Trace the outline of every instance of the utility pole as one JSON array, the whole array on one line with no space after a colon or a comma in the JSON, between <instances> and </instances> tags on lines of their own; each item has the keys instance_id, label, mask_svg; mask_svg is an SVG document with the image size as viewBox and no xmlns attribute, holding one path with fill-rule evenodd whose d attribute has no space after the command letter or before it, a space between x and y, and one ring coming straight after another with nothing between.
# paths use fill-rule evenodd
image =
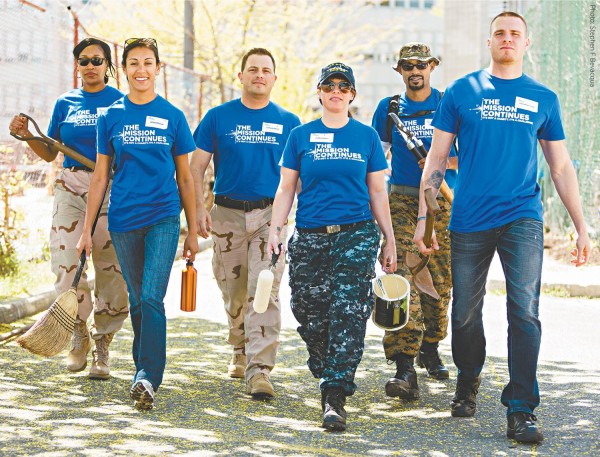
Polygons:
<instances>
[{"instance_id":1,"label":"utility pole","mask_svg":"<svg viewBox=\"0 0 600 457\"><path fill-rule=\"evenodd\" d=\"M193 71L194 65L194 34L193 11L193 5L192 0L185 0L184 3L184 67Z\"/></svg>"}]
</instances>

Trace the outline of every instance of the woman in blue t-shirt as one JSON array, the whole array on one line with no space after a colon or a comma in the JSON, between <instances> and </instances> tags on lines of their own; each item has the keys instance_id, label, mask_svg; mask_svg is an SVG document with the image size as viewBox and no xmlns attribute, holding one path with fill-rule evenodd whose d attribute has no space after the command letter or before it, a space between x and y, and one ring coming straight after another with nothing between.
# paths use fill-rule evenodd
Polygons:
<instances>
[{"instance_id":1,"label":"woman in blue t-shirt","mask_svg":"<svg viewBox=\"0 0 600 457\"><path fill-rule=\"evenodd\" d=\"M355 392L354 375L363 354L366 324L374 305L371 280L375 275L375 266L380 236L374 217L387 241L382 257L384 271L396 271L396 250L384 177L387 164L376 130L349 117L348 107L356 95L354 75L351 68L339 62L323 67L317 87L317 94L323 109L322 118L295 128L291 133L282 157L281 180L275 197L267 253L279 252L279 234L291 209L298 181L301 181L296 218L296 229L289 243L291 300L292 311L300 324L298 331L305 342L309 353L308 366L314 377L319 378L323 413L323 427L334 430L346 430L345 398Z\"/></svg>"},{"instance_id":2,"label":"woman in blue t-shirt","mask_svg":"<svg viewBox=\"0 0 600 457\"><path fill-rule=\"evenodd\" d=\"M189 232L184 243L184 252L190 252L192 261L198 249L194 189L187 155L195 150L195 143L183 113L155 92L155 78L161 69L156 40L150 38L133 38L126 41L121 64L129 84L129 93L110 107L98 120L98 151L96 167L90 188L87 211L88 216L94 214L100 203L102 192L106 184L113 154L115 171L110 197L108 215L109 228L129 291L131 317L134 337L132 350L136 371L130 393L137 409L149 409L153 408L155 395L162 381L166 362L166 319L163 301L177 248L180 230L180 209L183 204ZM84 229L78 248L89 253L92 243L90 235L92 217L86 217Z\"/></svg>"},{"instance_id":3,"label":"woman in blue t-shirt","mask_svg":"<svg viewBox=\"0 0 600 457\"><path fill-rule=\"evenodd\" d=\"M67 356L67 368L74 373L85 369L92 339L96 342L89 377L93 379L106 379L110 377L108 349L114 335L121 327L128 314L128 303L127 290L108 231L106 213L108 198L103 202L103 207L93 237L94 246L92 253L95 276L94 304L85 273L78 285L78 311L75 323L71 350ZM114 75L114 66L111 59L111 50L108 44L95 38L84 38L73 50L82 87L70 91L60 96L56 102L47 132L48 136L60 142L93 161L96 159L96 123L99 114L123 95L120 91L107 85L109 75ZM79 258L76 246L82 232L88 193L93 171L65 155L62 170L58 173L54 185L54 197L52 223L50 234L51 269L56 276L55 288L59 293L67 291L73 282ZM36 154L48 162L55 161L57 153L49 149L45 143L28 140L29 145ZM30 136L26 118L16 115L10 125L10 131L25 136ZM92 326L89 331L86 323L93 309L94 313Z\"/></svg>"}]
</instances>

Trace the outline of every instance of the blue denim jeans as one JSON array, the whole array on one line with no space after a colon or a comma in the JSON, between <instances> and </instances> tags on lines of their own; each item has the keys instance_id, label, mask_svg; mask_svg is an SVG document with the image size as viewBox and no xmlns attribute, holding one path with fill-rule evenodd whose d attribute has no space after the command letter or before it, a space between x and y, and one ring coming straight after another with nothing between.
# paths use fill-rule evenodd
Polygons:
<instances>
[{"instance_id":1,"label":"blue denim jeans","mask_svg":"<svg viewBox=\"0 0 600 457\"><path fill-rule=\"evenodd\" d=\"M529 218L522 218L497 228L473 233L451 232L451 254L453 285L453 297L451 317L452 327L452 348L453 358L461 379L470 380L481 374L486 354L482 311L488 270L494 254L497 249L506 280L508 331L508 354L509 382L502 392L501 401L507 408L507 414L520 411L532 413L540 401L536 374L541 335L541 325L538 314L543 254L543 222Z\"/></svg>"},{"instance_id":2,"label":"blue denim jeans","mask_svg":"<svg viewBox=\"0 0 600 457\"><path fill-rule=\"evenodd\" d=\"M153 225L128 232L111 232L111 236L129 293L130 313L134 335L132 350L136 371L133 382L143 379L150 381L155 391L161 384L166 363L166 319L163 301L165 297L170 274L178 245L180 226L179 216L170 216Z\"/></svg>"}]
</instances>

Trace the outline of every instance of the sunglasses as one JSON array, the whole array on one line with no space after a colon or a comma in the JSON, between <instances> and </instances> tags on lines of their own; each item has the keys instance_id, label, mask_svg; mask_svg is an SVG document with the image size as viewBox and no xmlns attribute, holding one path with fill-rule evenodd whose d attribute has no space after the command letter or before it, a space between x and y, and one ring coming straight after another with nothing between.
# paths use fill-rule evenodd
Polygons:
<instances>
[{"instance_id":1,"label":"sunglasses","mask_svg":"<svg viewBox=\"0 0 600 457\"><path fill-rule=\"evenodd\" d=\"M87 66L91 62L93 66L99 66L103 64L106 59L101 57L94 57L90 58L81 58L77 59L78 64L83 67Z\"/></svg>"},{"instance_id":2,"label":"sunglasses","mask_svg":"<svg viewBox=\"0 0 600 457\"><path fill-rule=\"evenodd\" d=\"M140 43L147 45L154 46L157 50L158 48L157 41L153 38L127 38L124 43L124 47L126 47L133 44Z\"/></svg>"},{"instance_id":3,"label":"sunglasses","mask_svg":"<svg viewBox=\"0 0 600 457\"><path fill-rule=\"evenodd\" d=\"M412 64L407 62L405 62L400 65L403 71L412 71L415 67L419 70L425 70L430 64L430 62L421 62L416 64Z\"/></svg>"},{"instance_id":4,"label":"sunglasses","mask_svg":"<svg viewBox=\"0 0 600 457\"><path fill-rule=\"evenodd\" d=\"M328 93L332 92L337 87L341 92L345 94L349 92L355 88L349 83L343 81L338 83L333 82L323 83L319 87L323 92Z\"/></svg>"}]
</instances>

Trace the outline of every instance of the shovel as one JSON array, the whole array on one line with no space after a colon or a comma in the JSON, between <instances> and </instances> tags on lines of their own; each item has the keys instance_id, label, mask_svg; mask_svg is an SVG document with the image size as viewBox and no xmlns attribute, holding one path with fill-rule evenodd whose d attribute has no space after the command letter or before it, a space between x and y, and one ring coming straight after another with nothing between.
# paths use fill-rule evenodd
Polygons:
<instances>
[{"instance_id":1,"label":"shovel","mask_svg":"<svg viewBox=\"0 0 600 457\"><path fill-rule=\"evenodd\" d=\"M39 136L24 136L11 132L11 136L21 141L39 141L45 144L49 149L51 151L55 153L61 152L65 155L77 161L92 170L95 168L95 162L84 156L78 152L51 138L42 133L38 125L32 117L20 112L19 116L27 119L33 125Z\"/></svg>"}]
</instances>

